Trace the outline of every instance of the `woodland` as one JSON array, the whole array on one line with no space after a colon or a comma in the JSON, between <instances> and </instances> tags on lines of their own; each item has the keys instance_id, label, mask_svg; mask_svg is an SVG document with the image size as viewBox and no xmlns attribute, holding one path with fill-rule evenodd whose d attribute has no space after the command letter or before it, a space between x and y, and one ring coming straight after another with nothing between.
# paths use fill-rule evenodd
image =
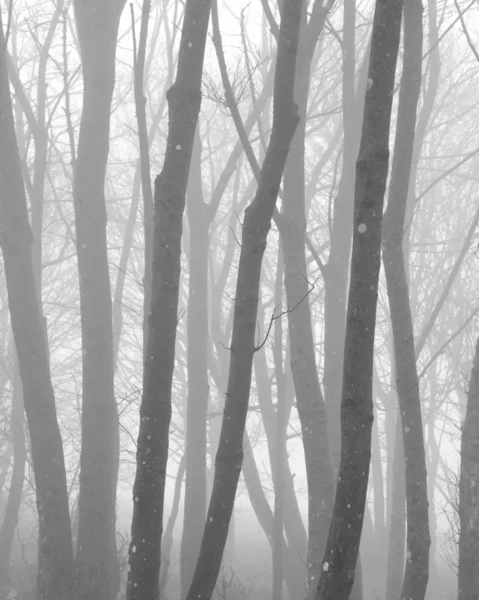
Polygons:
<instances>
[{"instance_id":1,"label":"woodland","mask_svg":"<svg viewBox=\"0 0 479 600\"><path fill-rule=\"evenodd\" d=\"M126 0L5 0L0 11L0 600L477 600L479 596L479 7L477 0Z\"/></svg>"}]
</instances>

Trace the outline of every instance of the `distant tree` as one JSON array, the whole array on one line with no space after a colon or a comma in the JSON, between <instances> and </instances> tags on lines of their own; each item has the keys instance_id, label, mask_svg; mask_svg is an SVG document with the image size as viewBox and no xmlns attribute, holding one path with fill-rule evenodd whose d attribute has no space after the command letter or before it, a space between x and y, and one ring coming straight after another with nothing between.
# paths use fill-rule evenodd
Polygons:
<instances>
[{"instance_id":1,"label":"distant tree","mask_svg":"<svg viewBox=\"0 0 479 600\"><path fill-rule=\"evenodd\" d=\"M115 62L118 28L125 0L76 0L74 4L83 75L83 105L74 175L73 188L80 294L82 337L82 442L80 462L79 517L78 543L76 556L77 576L75 595L79 600L112 599L116 597L119 584L119 570L116 547L116 492L119 458L118 412L114 392L114 369L111 292L107 246L107 214L105 198L105 177L109 151L111 103L115 81Z\"/></svg>"},{"instance_id":2,"label":"distant tree","mask_svg":"<svg viewBox=\"0 0 479 600\"><path fill-rule=\"evenodd\" d=\"M211 2L207 0L187 0L181 37L176 80L168 92L169 124L165 161L162 171L155 181L153 251L151 298L143 379L143 391L140 409L140 426L137 449L137 468L133 493L134 507L132 526L132 538L129 553L130 568L127 587L127 600L158 598L161 555L161 543L166 472L171 414L171 400L180 286L182 223L191 158L201 101L201 81Z\"/></svg>"},{"instance_id":3,"label":"distant tree","mask_svg":"<svg viewBox=\"0 0 479 600\"><path fill-rule=\"evenodd\" d=\"M372 387L374 344L380 263L383 206L388 170L390 120L401 25L402 0L377 0L374 17L369 70L360 148L356 166L356 178L354 204L353 244L350 284L347 314L341 406L341 454L334 510L317 593L317 600L348 600L353 585L366 501L371 454L371 436L373 417Z\"/></svg>"},{"instance_id":4,"label":"distant tree","mask_svg":"<svg viewBox=\"0 0 479 600\"><path fill-rule=\"evenodd\" d=\"M477 560L479 553L479 464L477 453L479 442L479 340L478 338L470 377L465 416L462 429L461 444L461 461L459 487L459 536L458 549L459 553L458 570L458 600L474 600L478 598L479 592L479 564Z\"/></svg>"},{"instance_id":5,"label":"distant tree","mask_svg":"<svg viewBox=\"0 0 479 600\"><path fill-rule=\"evenodd\" d=\"M404 52L395 141L388 204L384 217L383 236L383 252L394 344L395 367L399 409L401 417L404 456L407 514L407 558L401 598L423 600L426 592L429 570L429 551L430 541L428 511L426 461L418 374L416 364L413 324L409 298L409 291L403 249L403 243L411 164L413 156L417 108L421 85L422 63L422 0L404 0Z\"/></svg>"},{"instance_id":6,"label":"distant tree","mask_svg":"<svg viewBox=\"0 0 479 600\"><path fill-rule=\"evenodd\" d=\"M54 393L51 380L47 342L36 289L32 256L32 234L30 226L20 158L17 144L7 70L6 41L0 16L0 215L2 226L0 240L3 256L13 334L16 346L28 425L37 498L37 507L39 518L39 535L36 597L40 600L55 598L62 600L70 600L73 577L73 554L65 466L62 442L56 414Z\"/></svg>"}]
</instances>

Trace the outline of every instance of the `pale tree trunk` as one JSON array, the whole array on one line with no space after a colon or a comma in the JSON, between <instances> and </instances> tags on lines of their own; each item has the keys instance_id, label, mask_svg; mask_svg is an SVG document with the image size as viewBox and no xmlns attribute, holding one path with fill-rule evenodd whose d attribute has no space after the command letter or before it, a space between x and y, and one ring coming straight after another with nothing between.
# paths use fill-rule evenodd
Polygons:
<instances>
[{"instance_id":1,"label":"pale tree trunk","mask_svg":"<svg viewBox=\"0 0 479 600\"><path fill-rule=\"evenodd\" d=\"M229 375L219 447L216 457L215 478L198 561L187 600L210 600L219 574L243 458L243 442L251 382L262 259L290 144L298 121L297 109L294 100L294 79L302 2L297 0L285 0L283 4L274 89L273 127L256 194L252 202L245 211L235 301ZM213 18L218 20L217 3L214 3Z\"/></svg>"},{"instance_id":2,"label":"pale tree trunk","mask_svg":"<svg viewBox=\"0 0 479 600\"><path fill-rule=\"evenodd\" d=\"M181 598L185 597L189 588L198 556L207 508L207 468L206 464L207 444L207 413L209 397L208 366L208 274L209 231L210 222L208 206L203 199L201 172L201 145L198 129L193 149L187 193L187 208L189 228L189 290L187 312L187 350L188 392L186 414L186 474L183 531L181 545Z\"/></svg>"},{"instance_id":3,"label":"pale tree trunk","mask_svg":"<svg viewBox=\"0 0 479 600\"><path fill-rule=\"evenodd\" d=\"M116 595L119 583L119 568L116 549L116 490L119 460L119 435L118 414L114 391L114 369L111 290L107 248L107 214L105 198L105 178L108 158L111 104L115 80L115 58L119 20L126 0L84 1L76 0L74 4L78 36L80 45L83 77L83 105L74 175L73 191L79 276L82 337L82 414L81 427L82 441L80 462L79 517L78 543L76 557L77 575L75 597L82 600L112 600Z\"/></svg>"},{"instance_id":4,"label":"pale tree trunk","mask_svg":"<svg viewBox=\"0 0 479 600\"><path fill-rule=\"evenodd\" d=\"M374 18L369 71L360 148L356 169L352 262L347 315L341 407L341 457L333 516L322 567L317 596L318 600L348 600L353 584L365 508L371 453L371 435L373 416L372 387L375 326L380 264L382 217L389 158L389 134L396 65L400 37L402 0L377 0Z\"/></svg>"},{"instance_id":5,"label":"pale tree trunk","mask_svg":"<svg viewBox=\"0 0 479 600\"><path fill-rule=\"evenodd\" d=\"M184 454L179 463L175 484L171 512L164 533L162 547L162 561L160 573L160 597L164 598L167 596L166 591L166 587L168 582L171 557L171 552L173 545L173 531L178 516L182 484L185 475L186 465L186 459Z\"/></svg>"},{"instance_id":6,"label":"pale tree trunk","mask_svg":"<svg viewBox=\"0 0 479 600\"><path fill-rule=\"evenodd\" d=\"M144 212L143 210L145 261L143 317L143 350L146 352L148 331L147 318L151 301L151 269L153 250L153 220L154 208L150 166L149 143L146 115L146 99L143 89L144 85L143 81L145 68L146 48L151 7L151 0L143 0L138 50L135 54L134 61L134 91L140 155L140 165ZM132 25L134 28L134 21L132 17ZM133 14L133 4L131 9Z\"/></svg>"},{"instance_id":7,"label":"pale tree trunk","mask_svg":"<svg viewBox=\"0 0 479 600\"><path fill-rule=\"evenodd\" d=\"M479 463L477 451L479 444L479 340L478 338L469 384L469 390L467 396L466 413L462 428L461 445L461 463L459 489L459 517L460 521L458 577L458 600L477 600L479 595Z\"/></svg>"},{"instance_id":8,"label":"pale tree trunk","mask_svg":"<svg viewBox=\"0 0 479 600\"><path fill-rule=\"evenodd\" d=\"M287 452L285 440L288 421L287 395L286 388L287 380L283 364L283 334L282 319L278 318L274 324L274 349L273 349L276 385L276 414L275 431L276 435L275 462L272 466L274 495L272 562L272 597L276 600L283 600L283 584L284 568L286 557L283 551L283 535L285 502L284 486L285 473L284 464L287 460ZM275 287L275 307L282 307L283 267L281 253L278 253Z\"/></svg>"},{"instance_id":9,"label":"pale tree trunk","mask_svg":"<svg viewBox=\"0 0 479 600\"><path fill-rule=\"evenodd\" d=\"M289 549L286 561L292 573L294 596L304 592L305 585L307 541L306 532L299 507L294 484L294 478L287 460L283 464L284 472L283 477L285 510L284 511L284 527ZM268 449L272 472L274 477L276 450L277 442L275 428L275 412L272 400L272 392L264 350L260 349L254 357L254 369L259 406L268 444ZM264 312L261 299L259 299L259 322L264 322ZM286 444L285 437L279 443Z\"/></svg>"},{"instance_id":10,"label":"pale tree trunk","mask_svg":"<svg viewBox=\"0 0 479 600\"><path fill-rule=\"evenodd\" d=\"M21 504L25 474L26 454L26 449L24 433L24 418L23 395L16 354L13 359L12 398L12 404L10 426L13 450L13 465L7 502L3 516L3 520L0 529L0 589L7 583L10 563L11 552L14 536L18 521L18 517ZM14 347L12 353L16 353Z\"/></svg>"},{"instance_id":11,"label":"pale tree trunk","mask_svg":"<svg viewBox=\"0 0 479 600\"><path fill-rule=\"evenodd\" d=\"M0 217L1 227L0 244L2 248L13 334L17 351L30 439L37 496L37 508L39 516L39 537L36 600L70 600L73 577L73 555L64 457L61 437L56 415L55 400L51 379L47 346L40 308L37 297L32 260L32 235L30 227L20 159L17 145L7 72L6 43L0 18Z\"/></svg>"},{"instance_id":12,"label":"pale tree trunk","mask_svg":"<svg viewBox=\"0 0 479 600\"><path fill-rule=\"evenodd\" d=\"M307 563L307 586L308 598L313 599L319 579L321 561L331 518L334 490L334 482L330 459L325 406L318 375L309 299L310 288L305 251L306 218L305 201L305 158L306 118L311 64L317 39L326 19L331 3L322 6L323 2L315 1L309 23L306 22L306 8L303 9L302 23L297 62L297 71L295 83L295 96L301 120L293 139L284 174L284 185L283 212L279 221L280 236L285 268L285 285L287 298L291 367L296 395L297 408L300 420L306 468L308 491L308 540Z\"/></svg>"},{"instance_id":13,"label":"pale tree trunk","mask_svg":"<svg viewBox=\"0 0 479 600\"><path fill-rule=\"evenodd\" d=\"M140 424L137 452L137 468L133 492L134 506L129 560L130 568L127 587L127 599L156 600L159 593L159 578L161 559L161 539L163 528L163 515L171 403L180 280L182 223L190 163L201 100L201 81L210 9L210 0L188 0L186 4L180 45L176 80L168 92L169 126L164 166L155 182L153 252L150 313L148 317L148 335L143 378L143 392L140 410Z\"/></svg>"},{"instance_id":14,"label":"pale tree trunk","mask_svg":"<svg viewBox=\"0 0 479 600\"><path fill-rule=\"evenodd\" d=\"M386 600L397 600L400 596L404 572L405 544L406 498L404 471L404 456L402 430L400 411L398 406L395 433L394 456L392 467L392 494L390 515L389 522L389 542L386 587Z\"/></svg>"},{"instance_id":15,"label":"pale tree trunk","mask_svg":"<svg viewBox=\"0 0 479 600\"><path fill-rule=\"evenodd\" d=\"M249 439L245 431L244 445L243 446L244 456L242 470L250 501L259 523L272 549L275 542L274 537L274 516L265 494L264 489L256 464L254 456ZM284 558L284 569L283 576L288 592L290 598L294 598L298 592L297 577L294 568L295 561L290 559L295 556L293 552L282 535L282 554Z\"/></svg>"},{"instance_id":16,"label":"pale tree trunk","mask_svg":"<svg viewBox=\"0 0 479 600\"><path fill-rule=\"evenodd\" d=\"M429 570L429 551L430 541L427 490L427 480L425 451L413 327L403 248L403 240L411 164L413 155L417 108L421 84L422 54L422 0L404 0L404 49L403 68L399 98L397 126L388 203L384 219L384 260L393 336L398 399L401 418L405 466L406 501L407 511L407 557L401 599L406 600L423 600L426 592Z\"/></svg>"}]
</instances>

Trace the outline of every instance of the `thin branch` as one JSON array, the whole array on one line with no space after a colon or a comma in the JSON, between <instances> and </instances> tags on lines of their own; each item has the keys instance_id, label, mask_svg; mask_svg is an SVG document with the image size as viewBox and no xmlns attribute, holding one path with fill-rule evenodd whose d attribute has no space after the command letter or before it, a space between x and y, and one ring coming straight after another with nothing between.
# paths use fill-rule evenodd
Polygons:
<instances>
[{"instance_id":1,"label":"thin branch","mask_svg":"<svg viewBox=\"0 0 479 600\"><path fill-rule=\"evenodd\" d=\"M259 346L255 347L255 353L262 349L266 342L269 336L273 323L285 315L290 313L294 311L309 295L315 288L316 280L310 288L292 307L281 312L276 314L277 305L273 311L267 331L263 341Z\"/></svg>"},{"instance_id":2,"label":"thin branch","mask_svg":"<svg viewBox=\"0 0 479 600\"><path fill-rule=\"evenodd\" d=\"M445 302L462 264L464 258L470 246L472 238L479 222L479 204L469 229L461 250L452 268L447 281L439 298L427 322L423 328L416 345L416 360L417 360L433 327L437 317Z\"/></svg>"},{"instance_id":3,"label":"thin branch","mask_svg":"<svg viewBox=\"0 0 479 600\"><path fill-rule=\"evenodd\" d=\"M426 373L431 366L436 360L444 351L447 347L469 324L472 320L479 312L479 305L469 316L466 320L440 347L431 357L423 368L418 376L418 379L421 379Z\"/></svg>"}]
</instances>

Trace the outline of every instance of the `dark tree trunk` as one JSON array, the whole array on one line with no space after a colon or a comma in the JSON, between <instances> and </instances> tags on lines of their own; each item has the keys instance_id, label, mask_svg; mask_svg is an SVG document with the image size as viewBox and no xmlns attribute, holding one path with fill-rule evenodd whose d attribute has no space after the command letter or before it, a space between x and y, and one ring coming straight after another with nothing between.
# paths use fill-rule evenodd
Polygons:
<instances>
[{"instance_id":1,"label":"dark tree trunk","mask_svg":"<svg viewBox=\"0 0 479 600\"><path fill-rule=\"evenodd\" d=\"M119 23L125 0L86 1L76 0L74 6L81 53L83 77L83 106L73 187L80 293L80 302L82 333L82 437L79 498L78 502L79 525L76 561L77 568L76 597L82 600L112 600L117 594L119 582L119 568L116 549L116 490L119 459L119 432L117 407L114 394L114 370L111 291L106 238L107 215L105 197L105 179L109 150L109 139L111 104L115 80L115 56Z\"/></svg>"},{"instance_id":2,"label":"dark tree trunk","mask_svg":"<svg viewBox=\"0 0 479 600\"><path fill-rule=\"evenodd\" d=\"M344 5L343 25L344 29L342 80L342 100L344 137L343 142L343 160L341 176L334 205L330 252L325 274L325 282L324 317L325 321L324 344L324 385L332 466L336 481L340 455L340 411L346 317L346 301L351 242L355 177L354 168L359 146L367 69L368 53L363 67L357 94L355 94L355 46L356 4L355 0L351 0Z\"/></svg>"},{"instance_id":3,"label":"dark tree trunk","mask_svg":"<svg viewBox=\"0 0 479 600\"><path fill-rule=\"evenodd\" d=\"M17 352L30 440L37 496L37 508L39 516L39 534L36 600L70 600L73 577L73 557L65 466L61 436L56 416L55 399L51 380L47 344L35 284L32 260L32 235L30 227L21 165L16 138L7 71L6 43L0 18L0 218L1 226L0 245L2 249L12 327Z\"/></svg>"},{"instance_id":4,"label":"dark tree trunk","mask_svg":"<svg viewBox=\"0 0 479 600\"><path fill-rule=\"evenodd\" d=\"M201 145L198 129L193 150L187 193L187 206L189 229L189 289L187 313L187 349L188 393L186 413L186 475L183 532L181 544L181 598L185 597L190 586L200 547L207 507L207 478L206 474L207 432L207 414L209 395L208 367L208 256L210 239L209 234L210 221L208 207L203 199L201 172Z\"/></svg>"},{"instance_id":5,"label":"dark tree trunk","mask_svg":"<svg viewBox=\"0 0 479 600\"><path fill-rule=\"evenodd\" d=\"M423 600L426 592L429 569L429 550L430 542L427 491L426 462L420 400L413 327L403 247L403 241L411 165L413 153L417 106L421 85L422 55L422 4L420 0L404 0L404 57L398 109L398 115L388 203L384 218L384 234L383 238L384 260L393 336L398 399L401 418L405 466L407 518L407 557L401 599Z\"/></svg>"},{"instance_id":6,"label":"dark tree trunk","mask_svg":"<svg viewBox=\"0 0 479 600\"><path fill-rule=\"evenodd\" d=\"M190 163L201 100L201 81L210 10L210 0L187 0L180 45L176 80L168 92L169 126L164 166L155 183L154 232L151 299L146 357L144 365L143 392L140 410L140 426L137 451L137 468L134 486L134 508L132 526L132 538L129 551L130 568L127 587L127 600L157 600L159 593L159 577L161 558L161 543L169 428L171 417L171 392L174 363L180 279L182 223Z\"/></svg>"},{"instance_id":7,"label":"dark tree trunk","mask_svg":"<svg viewBox=\"0 0 479 600\"><path fill-rule=\"evenodd\" d=\"M283 4L274 89L273 126L255 197L245 212L235 300L229 376L220 441L216 459L214 483L199 558L187 600L210 600L216 583L226 542L243 456L243 439L250 391L253 357L255 349L255 336L262 260L286 160L292 138L298 122L297 109L294 100L294 80L302 2L297 0L285 0ZM217 6L215 2L213 18L218 19Z\"/></svg>"},{"instance_id":8,"label":"dark tree trunk","mask_svg":"<svg viewBox=\"0 0 479 600\"><path fill-rule=\"evenodd\" d=\"M470 378L465 417L462 430L461 445L461 463L459 489L459 516L460 522L459 545L458 582L458 600L477 600L479 594L479 463L477 450L479 446L479 339L478 339Z\"/></svg>"},{"instance_id":9,"label":"dark tree trunk","mask_svg":"<svg viewBox=\"0 0 479 600\"><path fill-rule=\"evenodd\" d=\"M399 44L402 7L402 0L377 0L374 18L369 71L360 148L356 169L352 264L347 316L341 409L341 456L333 517L323 562L317 596L318 600L347 600L352 589L360 541L367 492L371 452L371 434L373 418L372 387L374 341L380 262L383 204L388 171L390 123L396 64Z\"/></svg>"}]
</instances>

